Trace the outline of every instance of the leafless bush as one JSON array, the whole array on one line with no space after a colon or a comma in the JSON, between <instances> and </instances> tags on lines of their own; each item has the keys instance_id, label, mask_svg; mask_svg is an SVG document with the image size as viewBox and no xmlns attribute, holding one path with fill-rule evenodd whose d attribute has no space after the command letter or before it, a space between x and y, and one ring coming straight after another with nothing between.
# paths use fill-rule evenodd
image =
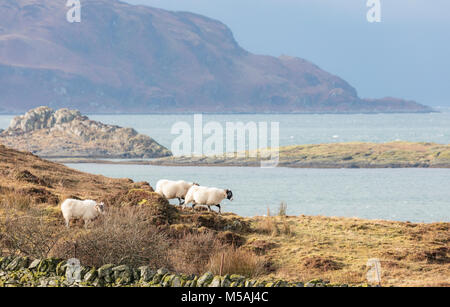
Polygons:
<instances>
[{"instance_id":1,"label":"leafless bush","mask_svg":"<svg viewBox=\"0 0 450 307\"><path fill-rule=\"evenodd\" d=\"M283 217L285 217L287 214L287 203L283 201L283 202L280 203L278 210L278 216Z\"/></svg>"},{"instance_id":2,"label":"leafless bush","mask_svg":"<svg viewBox=\"0 0 450 307\"><path fill-rule=\"evenodd\" d=\"M164 266L168 266L169 262L167 254L169 246L166 234L160 230L150 222L143 209L137 208L110 208L106 214L94 225L92 229L85 230L79 229L69 238L59 243L53 252L54 256L67 259L72 257L76 257L85 265L94 266L98 267L102 265L111 263L119 265L124 264L136 267L140 265L149 265L155 268Z\"/></svg>"},{"instance_id":3,"label":"leafless bush","mask_svg":"<svg viewBox=\"0 0 450 307\"><path fill-rule=\"evenodd\" d=\"M223 245L216 239L213 233L210 232L206 233L196 233L198 234L187 233L182 237L174 241L171 253L171 260L173 268L178 272L188 274L200 274L206 272L210 257L210 256L218 251L223 249Z\"/></svg>"},{"instance_id":4,"label":"leafless bush","mask_svg":"<svg viewBox=\"0 0 450 307\"><path fill-rule=\"evenodd\" d=\"M44 258L48 256L58 241L66 235L66 231L64 228L55 230L49 226L46 218L39 210L29 210L23 215L15 214L13 210L4 218L0 224L0 228L2 228L2 235L0 243L0 247L1 247L7 250L9 254L19 254L29 256L33 258Z\"/></svg>"}]
</instances>

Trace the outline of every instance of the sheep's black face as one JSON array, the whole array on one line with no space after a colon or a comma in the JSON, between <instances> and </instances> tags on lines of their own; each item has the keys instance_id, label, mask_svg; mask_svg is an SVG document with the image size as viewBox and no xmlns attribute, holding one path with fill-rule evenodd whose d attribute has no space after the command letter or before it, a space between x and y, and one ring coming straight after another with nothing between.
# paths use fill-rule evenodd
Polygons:
<instances>
[{"instance_id":1,"label":"sheep's black face","mask_svg":"<svg viewBox=\"0 0 450 307\"><path fill-rule=\"evenodd\" d=\"M231 190L226 190L227 198L228 199L231 201L233 200L233 194Z\"/></svg>"},{"instance_id":2,"label":"sheep's black face","mask_svg":"<svg viewBox=\"0 0 450 307\"><path fill-rule=\"evenodd\" d=\"M103 201L102 203L98 204L96 207L97 211L102 214L104 214L105 208Z\"/></svg>"}]
</instances>

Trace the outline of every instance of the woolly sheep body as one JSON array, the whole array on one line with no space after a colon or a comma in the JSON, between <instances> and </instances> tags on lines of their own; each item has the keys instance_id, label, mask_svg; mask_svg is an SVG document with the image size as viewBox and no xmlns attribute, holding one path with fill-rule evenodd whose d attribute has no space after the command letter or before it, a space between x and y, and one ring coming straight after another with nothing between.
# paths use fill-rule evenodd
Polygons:
<instances>
[{"instance_id":1,"label":"woolly sheep body","mask_svg":"<svg viewBox=\"0 0 450 307\"><path fill-rule=\"evenodd\" d=\"M99 205L96 201L92 200L84 200L66 199L61 205L61 210L66 223L66 227L69 227L70 220L75 219L83 219L86 227L87 227L88 223L98 217L103 211L103 202Z\"/></svg>"},{"instance_id":2,"label":"woolly sheep body","mask_svg":"<svg viewBox=\"0 0 450 307\"><path fill-rule=\"evenodd\" d=\"M163 179L157 182L156 188L155 192L159 194L167 199L173 199L177 198L182 205L181 199L184 200L189 189L197 184L196 183L188 182L182 180L174 181Z\"/></svg>"},{"instance_id":3,"label":"woolly sheep body","mask_svg":"<svg viewBox=\"0 0 450 307\"><path fill-rule=\"evenodd\" d=\"M197 205L203 205L207 206L211 212L210 206L217 206L219 209L219 213L221 213L221 208L220 203L226 198L232 201L232 193L230 190L226 190L212 187L194 186L189 189L185 199L185 204L193 203L193 209Z\"/></svg>"}]
</instances>

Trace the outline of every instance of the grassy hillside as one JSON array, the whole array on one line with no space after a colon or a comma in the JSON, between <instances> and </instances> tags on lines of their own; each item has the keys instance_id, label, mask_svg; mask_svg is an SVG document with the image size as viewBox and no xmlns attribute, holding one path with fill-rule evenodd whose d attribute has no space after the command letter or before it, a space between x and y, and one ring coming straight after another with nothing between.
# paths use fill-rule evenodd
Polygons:
<instances>
[{"instance_id":1,"label":"grassy hillside","mask_svg":"<svg viewBox=\"0 0 450 307\"><path fill-rule=\"evenodd\" d=\"M27 153L17 152L0 145L0 254L18 254L40 259L51 256L65 259L76 256L85 264L99 267L107 263L137 265L152 264L185 274L199 274L209 271L218 274L222 254L225 260L224 273L235 273L253 278L278 279L307 282L313 279L321 279L340 284L358 285L366 282L367 262L368 258L379 258L382 266L382 285L431 286L450 286L450 259L449 255L450 223L436 223L428 224L314 216L286 216L286 207L280 206L279 212L262 217L243 218L231 213L222 215L201 211L181 210L159 197L147 183L133 183L128 179L114 179L82 173L58 164L46 161ZM108 210L106 214L87 230L75 222L70 230L66 230L58 206L60 199L71 195L82 198L90 198L106 201Z\"/></svg>"},{"instance_id":2,"label":"grassy hillside","mask_svg":"<svg viewBox=\"0 0 450 307\"><path fill-rule=\"evenodd\" d=\"M378 168L401 167L450 167L450 145L443 145L432 143L395 142L378 144L376 143L356 143L341 143L310 145L297 145L280 147L280 157L279 166L290 167L331 168ZM247 151L245 157L241 158L205 157L174 157L158 159L150 163L160 165L199 165L210 166L214 165L243 166L260 166L260 158L251 158Z\"/></svg>"},{"instance_id":3,"label":"grassy hillside","mask_svg":"<svg viewBox=\"0 0 450 307\"><path fill-rule=\"evenodd\" d=\"M25 197L31 197L36 203L45 203L56 205L62 198L71 197L101 199L110 194L125 190L132 186L133 182L128 179L113 179L84 173L71 169L60 164L41 159L38 157L29 153L16 151L0 145L0 192L1 197L5 197L11 194L22 195Z\"/></svg>"}]
</instances>

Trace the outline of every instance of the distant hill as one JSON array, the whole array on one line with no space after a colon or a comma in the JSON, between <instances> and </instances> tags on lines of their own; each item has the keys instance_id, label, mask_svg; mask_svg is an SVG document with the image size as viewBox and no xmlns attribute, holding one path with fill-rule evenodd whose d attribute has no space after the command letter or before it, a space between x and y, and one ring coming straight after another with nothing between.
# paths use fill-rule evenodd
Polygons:
<instances>
[{"instance_id":1,"label":"distant hill","mask_svg":"<svg viewBox=\"0 0 450 307\"><path fill-rule=\"evenodd\" d=\"M174 12L143 6L136 6L113 0L82 0L82 22L72 24L66 21L66 0L2 0L0 4L0 112L23 112L41 105L47 105L53 108L74 108L84 112L136 113L141 112L163 113L208 112L281 112L317 113L388 112L431 112L430 108L411 101L392 98L377 100L366 100L359 98L355 89L344 80L325 71L305 60L287 56L275 57L251 54L239 46L229 28L218 21L187 12Z\"/></svg>"}]
</instances>

